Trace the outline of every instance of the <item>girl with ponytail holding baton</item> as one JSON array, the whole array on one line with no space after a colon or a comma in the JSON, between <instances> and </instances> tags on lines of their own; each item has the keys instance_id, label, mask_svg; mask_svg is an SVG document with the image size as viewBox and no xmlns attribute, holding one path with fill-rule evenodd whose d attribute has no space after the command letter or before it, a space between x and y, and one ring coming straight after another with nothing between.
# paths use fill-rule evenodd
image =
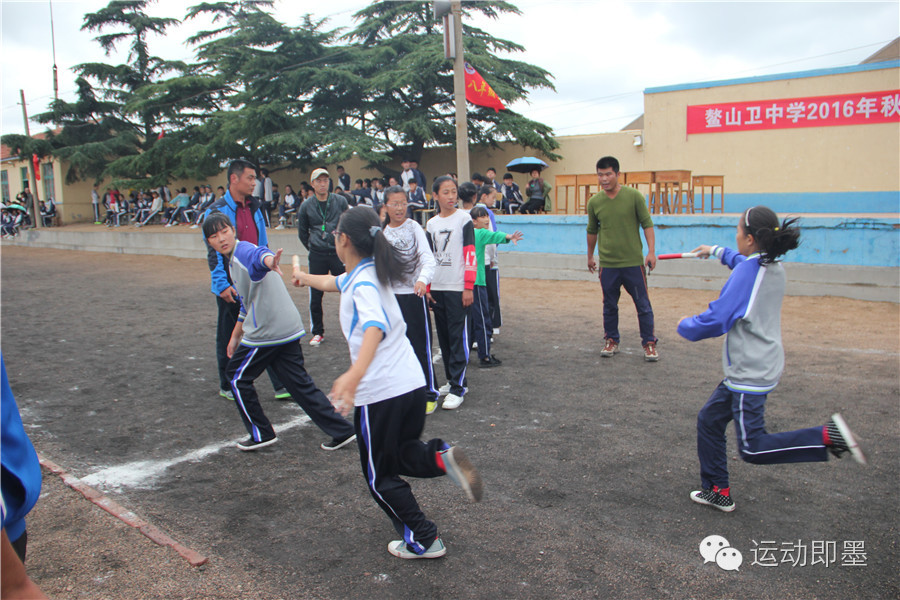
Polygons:
<instances>
[{"instance_id":1,"label":"girl with ponytail holding baton","mask_svg":"<svg viewBox=\"0 0 900 600\"><path fill-rule=\"evenodd\" d=\"M406 324L390 285L412 275L416 263L403 260L385 236L377 214L370 207L358 206L343 214L334 233L336 251L347 272L338 276L306 274L300 270L298 258L294 263L293 280L295 285L313 287L322 291L341 292L340 323L350 349L352 366L334 382L329 396L338 411L346 416L355 405L354 417L362 468L371 495L387 515L402 538L388 543L388 550L394 556L405 559L441 557L447 552L434 523L426 518L402 475L425 478L447 475L464 490L470 501L480 501L482 494L482 483L479 475L461 448L450 446L440 439L433 439L426 443L420 440L425 421L426 388L424 375L406 334Z\"/></svg>"},{"instance_id":2,"label":"girl with ponytail holding baton","mask_svg":"<svg viewBox=\"0 0 900 600\"><path fill-rule=\"evenodd\" d=\"M796 225L797 219L789 219L779 222L777 215L767 207L755 206L742 214L736 233L737 250L723 247L702 245L693 251L699 257L707 258L713 256L733 271L717 298L702 314L682 318L677 329L679 334L692 342L725 334L723 350L723 365L725 376L698 415L697 438L702 490L691 492L691 500L729 513L735 509L728 478L725 432L729 421L734 420L740 455L744 461L756 464L827 461L829 452L839 457L848 451L858 463L865 464L866 460L845 420L836 412L825 425L781 433L768 433L765 428L764 415L767 394L776 387L784 367L784 354L781 335L781 307L785 289L785 273L779 259L789 251L798 247L800 232Z\"/></svg>"}]
</instances>

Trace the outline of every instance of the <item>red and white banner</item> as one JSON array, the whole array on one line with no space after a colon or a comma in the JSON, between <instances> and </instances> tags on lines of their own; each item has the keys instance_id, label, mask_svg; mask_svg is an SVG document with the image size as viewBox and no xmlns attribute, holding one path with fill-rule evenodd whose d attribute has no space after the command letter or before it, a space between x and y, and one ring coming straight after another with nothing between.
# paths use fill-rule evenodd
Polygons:
<instances>
[{"instance_id":1,"label":"red and white banner","mask_svg":"<svg viewBox=\"0 0 900 600\"><path fill-rule=\"evenodd\" d=\"M741 131L890 123L900 122L900 90L826 96L687 106L687 134L715 133Z\"/></svg>"}]
</instances>

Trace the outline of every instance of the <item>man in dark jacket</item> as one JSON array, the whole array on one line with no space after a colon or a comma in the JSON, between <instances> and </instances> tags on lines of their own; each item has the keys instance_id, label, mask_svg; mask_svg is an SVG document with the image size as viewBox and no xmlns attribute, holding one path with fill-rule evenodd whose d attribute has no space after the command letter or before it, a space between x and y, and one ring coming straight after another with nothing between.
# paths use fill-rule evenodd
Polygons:
<instances>
[{"instance_id":1,"label":"man in dark jacket","mask_svg":"<svg viewBox=\"0 0 900 600\"><path fill-rule=\"evenodd\" d=\"M311 175L311 182L315 193L302 203L297 213L298 235L301 242L308 251L309 273L320 275L331 274L336 276L344 272L344 267L336 253L334 234L341 214L349 208L347 200L342 196L328 192L330 176L325 168L316 168ZM324 329L322 303L323 292L310 287L310 314L312 337L309 344L316 347L324 341Z\"/></svg>"}]
</instances>

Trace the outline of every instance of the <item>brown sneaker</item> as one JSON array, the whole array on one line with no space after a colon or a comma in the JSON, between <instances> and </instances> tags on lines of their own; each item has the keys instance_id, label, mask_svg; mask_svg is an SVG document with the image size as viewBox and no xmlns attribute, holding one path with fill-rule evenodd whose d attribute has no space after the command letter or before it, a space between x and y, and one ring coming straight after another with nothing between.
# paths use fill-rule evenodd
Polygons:
<instances>
[{"instance_id":1,"label":"brown sneaker","mask_svg":"<svg viewBox=\"0 0 900 600\"><path fill-rule=\"evenodd\" d=\"M659 356L657 351L655 342L648 342L643 348L645 361L651 362L655 362L659 360Z\"/></svg>"},{"instance_id":2,"label":"brown sneaker","mask_svg":"<svg viewBox=\"0 0 900 600\"><path fill-rule=\"evenodd\" d=\"M600 355L603 357L611 357L619 351L619 344L615 340L607 337L605 347L601 350Z\"/></svg>"}]
</instances>

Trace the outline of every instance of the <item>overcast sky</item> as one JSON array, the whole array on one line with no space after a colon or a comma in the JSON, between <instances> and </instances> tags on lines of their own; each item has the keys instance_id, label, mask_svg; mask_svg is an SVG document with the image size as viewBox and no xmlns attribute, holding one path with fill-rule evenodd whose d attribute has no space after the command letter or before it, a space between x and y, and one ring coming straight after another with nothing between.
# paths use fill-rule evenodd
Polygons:
<instances>
[{"instance_id":1,"label":"overcast sky","mask_svg":"<svg viewBox=\"0 0 900 600\"><path fill-rule=\"evenodd\" d=\"M857 64L900 34L900 2L622 2L591 0L512 0L523 14L472 24L526 48L514 57L540 66L553 74L556 91L539 90L532 93L529 103L519 102L511 108L552 127L558 136L617 131L643 112L642 91L649 87L762 75ZM0 0L2 24L0 82L2 118L0 133L25 133L18 90L24 89L29 115L46 110L53 93L49 0ZM84 14L98 10L109 2L100 0L53 0L53 12L60 97L74 100L74 65L84 62L111 62L93 39L96 33L80 31ZM291 26L299 23L302 13L311 13L317 18L328 17L332 27L353 27L352 15L367 3L362 0L275 0L275 17ZM190 60L193 54L183 40L205 25L192 21L151 40L151 53L167 58ZM192 1L158 0L151 6L151 14L182 19ZM32 121L32 134L45 128ZM124 52L114 57L117 62L124 60Z\"/></svg>"}]
</instances>

